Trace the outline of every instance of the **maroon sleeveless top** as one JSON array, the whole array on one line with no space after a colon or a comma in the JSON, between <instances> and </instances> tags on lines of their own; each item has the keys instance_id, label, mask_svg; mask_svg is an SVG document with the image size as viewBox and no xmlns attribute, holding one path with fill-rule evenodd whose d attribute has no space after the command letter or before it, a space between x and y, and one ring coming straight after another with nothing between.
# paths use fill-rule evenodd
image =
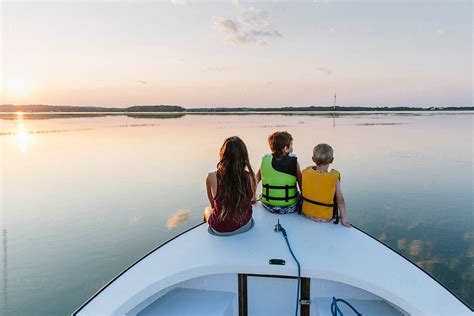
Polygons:
<instances>
[{"instance_id":1,"label":"maroon sleeveless top","mask_svg":"<svg viewBox=\"0 0 474 316\"><path fill-rule=\"evenodd\" d=\"M252 206L253 192L250 177L247 172L247 199L243 209L240 211L244 214L241 219L233 218L229 215L222 219L220 217L222 210L222 198L220 185L218 178L217 185L216 195L214 198L214 208L210 216L209 215L208 223L210 227L219 232L230 232L234 231L243 226L249 222L252 216Z\"/></svg>"}]
</instances>

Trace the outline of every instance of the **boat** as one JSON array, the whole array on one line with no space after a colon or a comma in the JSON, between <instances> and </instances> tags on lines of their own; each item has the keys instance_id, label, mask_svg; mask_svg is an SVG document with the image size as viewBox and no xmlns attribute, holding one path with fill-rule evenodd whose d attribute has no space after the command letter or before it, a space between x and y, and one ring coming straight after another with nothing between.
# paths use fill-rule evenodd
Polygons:
<instances>
[{"instance_id":1,"label":"boat","mask_svg":"<svg viewBox=\"0 0 474 316\"><path fill-rule=\"evenodd\" d=\"M270 214L258 202L253 208L254 227L246 233L225 237L208 234L208 224L200 224L171 239L150 252L111 280L73 313L73 315L290 315L356 315L351 306L361 315L473 315L473 310L435 279L398 253L356 227L347 228L329 223L317 223L295 213L282 215Z\"/></svg>"}]
</instances>

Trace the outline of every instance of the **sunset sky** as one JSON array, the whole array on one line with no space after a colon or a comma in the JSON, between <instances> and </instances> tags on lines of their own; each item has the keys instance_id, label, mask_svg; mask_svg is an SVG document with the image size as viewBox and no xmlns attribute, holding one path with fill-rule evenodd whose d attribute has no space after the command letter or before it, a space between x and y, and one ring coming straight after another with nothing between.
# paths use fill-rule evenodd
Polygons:
<instances>
[{"instance_id":1,"label":"sunset sky","mask_svg":"<svg viewBox=\"0 0 474 316\"><path fill-rule=\"evenodd\" d=\"M291 106L332 105L332 97L337 89L339 106L472 106L472 75L473 7L471 1L377 1L221 1L217 2L181 0L155 2L149 1L122 2L114 1L79 2L73 1L49 2L25 2L9 1L1 3L1 104L44 104L61 105L122 106L149 104L174 104L186 107L239 106Z\"/></svg>"}]
</instances>

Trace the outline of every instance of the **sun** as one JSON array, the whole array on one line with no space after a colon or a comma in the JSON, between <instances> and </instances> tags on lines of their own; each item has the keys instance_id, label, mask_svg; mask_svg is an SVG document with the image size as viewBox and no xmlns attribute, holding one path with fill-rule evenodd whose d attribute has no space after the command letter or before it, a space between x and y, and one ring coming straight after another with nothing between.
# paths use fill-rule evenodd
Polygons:
<instances>
[{"instance_id":1,"label":"sun","mask_svg":"<svg viewBox=\"0 0 474 316\"><path fill-rule=\"evenodd\" d=\"M29 82L27 80L19 78L15 78L13 79L9 79L5 80L3 88L4 93L10 96L15 97L23 97L29 94L30 88Z\"/></svg>"}]
</instances>

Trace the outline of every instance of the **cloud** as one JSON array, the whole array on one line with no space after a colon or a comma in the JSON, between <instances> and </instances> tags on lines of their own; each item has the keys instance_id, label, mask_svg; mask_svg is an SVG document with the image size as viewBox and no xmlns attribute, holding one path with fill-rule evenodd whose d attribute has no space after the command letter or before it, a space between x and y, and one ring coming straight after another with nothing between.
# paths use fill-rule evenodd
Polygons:
<instances>
[{"instance_id":1,"label":"cloud","mask_svg":"<svg viewBox=\"0 0 474 316\"><path fill-rule=\"evenodd\" d=\"M237 20L219 18L214 20L214 28L220 32L227 35L227 40L235 44L253 43L261 45L265 45L270 40L283 37L283 35L277 30L273 29L272 24L268 18L266 12L259 8L252 6L241 6L237 1L236 4L240 11Z\"/></svg>"},{"instance_id":2,"label":"cloud","mask_svg":"<svg viewBox=\"0 0 474 316\"><path fill-rule=\"evenodd\" d=\"M442 36L446 34L444 33L446 33L444 29L438 28L439 29L435 29L437 30L435 31L438 36Z\"/></svg>"},{"instance_id":3,"label":"cloud","mask_svg":"<svg viewBox=\"0 0 474 316\"><path fill-rule=\"evenodd\" d=\"M325 74L329 76L330 75L332 74L332 70L328 68L322 67L317 67L316 70Z\"/></svg>"},{"instance_id":4,"label":"cloud","mask_svg":"<svg viewBox=\"0 0 474 316\"><path fill-rule=\"evenodd\" d=\"M146 81L140 80L139 79L138 83L145 85L149 83Z\"/></svg>"},{"instance_id":5,"label":"cloud","mask_svg":"<svg viewBox=\"0 0 474 316\"><path fill-rule=\"evenodd\" d=\"M237 23L231 20L227 19L228 20L222 20L214 21L214 25L217 30L221 32L228 33L233 33L238 34L238 27Z\"/></svg>"},{"instance_id":6,"label":"cloud","mask_svg":"<svg viewBox=\"0 0 474 316\"><path fill-rule=\"evenodd\" d=\"M171 0L171 3L177 6L183 6L187 4L187 0Z\"/></svg>"},{"instance_id":7,"label":"cloud","mask_svg":"<svg viewBox=\"0 0 474 316\"><path fill-rule=\"evenodd\" d=\"M320 26L319 28L318 26L318 31L323 33L327 33L334 34L336 33L336 29L334 27L324 26Z\"/></svg>"}]
</instances>

